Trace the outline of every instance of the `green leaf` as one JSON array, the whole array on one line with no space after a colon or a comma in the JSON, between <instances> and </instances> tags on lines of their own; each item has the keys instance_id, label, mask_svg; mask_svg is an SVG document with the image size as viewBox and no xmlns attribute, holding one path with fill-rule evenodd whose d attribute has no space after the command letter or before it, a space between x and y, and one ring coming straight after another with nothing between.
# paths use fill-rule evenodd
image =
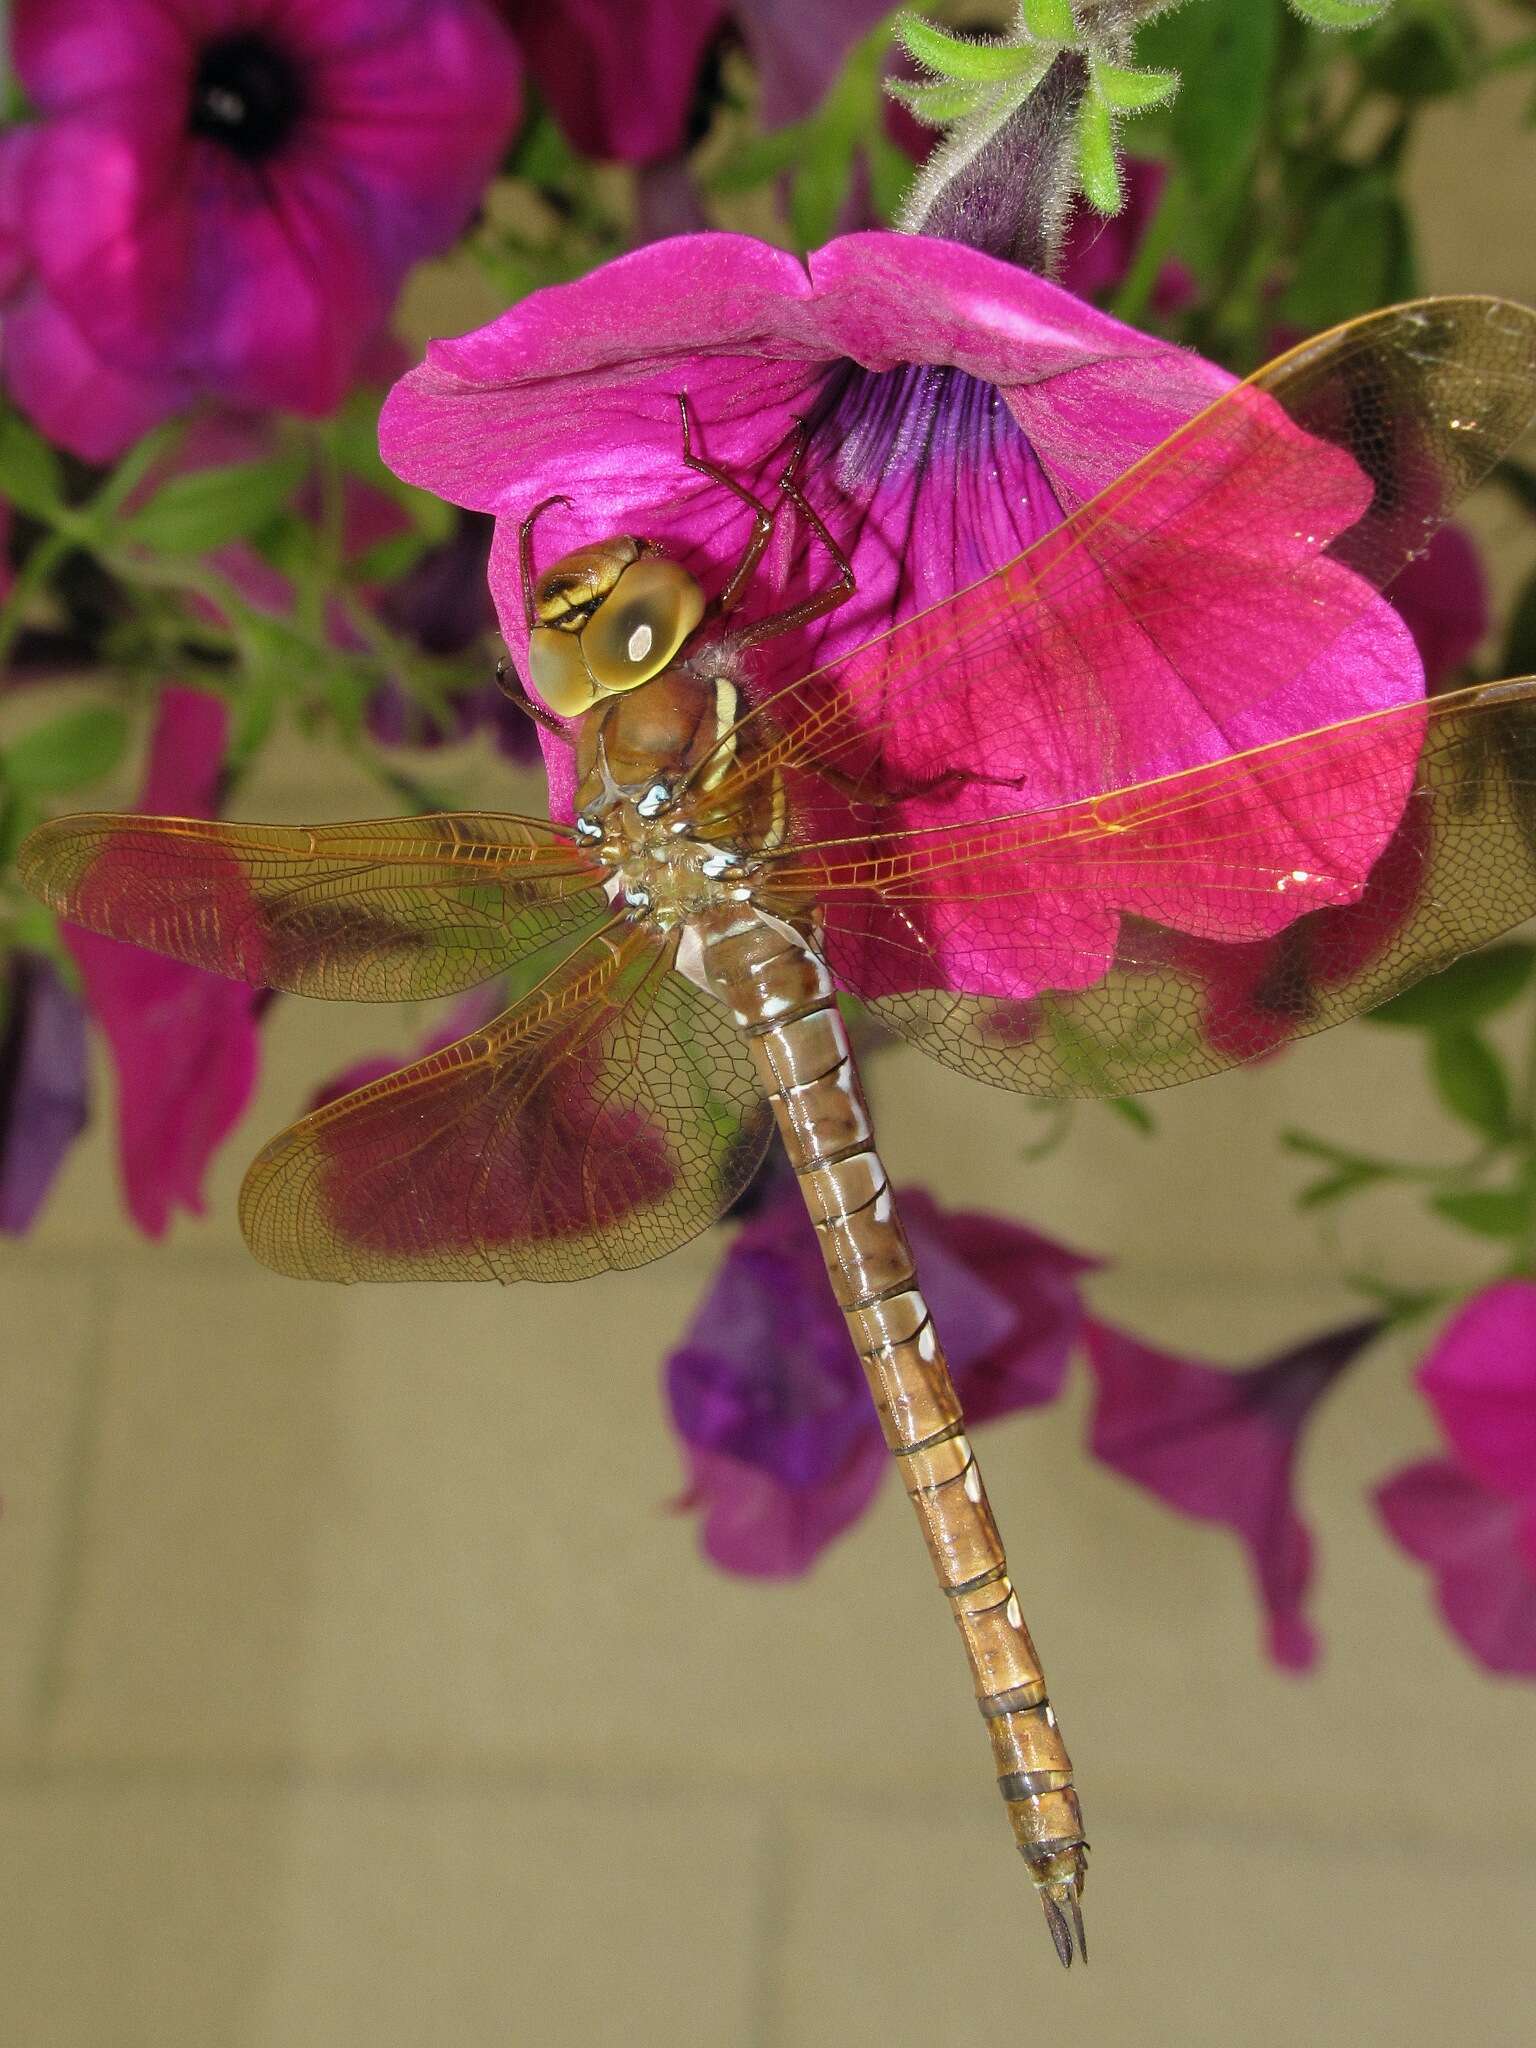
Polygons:
<instances>
[{"instance_id":1,"label":"green leaf","mask_svg":"<svg viewBox=\"0 0 1536 2048\"><path fill-rule=\"evenodd\" d=\"M1380 1182L1386 1176L1379 1170L1362 1163L1357 1166L1342 1169L1311 1183L1299 1193L1296 1199L1298 1208L1309 1210L1331 1205Z\"/></svg>"},{"instance_id":2,"label":"green leaf","mask_svg":"<svg viewBox=\"0 0 1536 2048\"><path fill-rule=\"evenodd\" d=\"M1103 1099L1103 1105L1142 1135L1149 1136L1155 1134L1156 1126L1153 1116L1140 1101L1132 1097L1112 1096Z\"/></svg>"},{"instance_id":3,"label":"green leaf","mask_svg":"<svg viewBox=\"0 0 1536 2048\"><path fill-rule=\"evenodd\" d=\"M1156 68L1180 73L1183 84L1170 116L1169 132L1174 151L1208 213L1214 209L1226 216L1235 213L1242 201L1243 186L1269 103L1271 77L1277 55L1279 16L1271 0L1204 0L1150 22L1138 41L1137 57Z\"/></svg>"},{"instance_id":4,"label":"green leaf","mask_svg":"<svg viewBox=\"0 0 1536 2048\"><path fill-rule=\"evenodd\" d=\"M1179 77L1176 72L1127 69L1101 62L1093 66L1093 83L1108 105L1118 111L1137 112L1157 107L1170 99L1178 87Z\"/></svg>"},{"instance_id":5,"label":"green leaf","mask_svg":"<svg viewBox=\"0 0 1536 2048\"><path fill-rule=\"evenodd\" d=\"M6 749L0 763L5 777L15 789L37 796L56 794L96 780L110 772L122 757L130 734L127 716L114 705L83 706L27 734Z\"/></svg>"},{"instance_id":6,"label":"green leaf","mask_svg":"<svg viewBox=\"0 0 1536 2048\"><path fill-rule=\"evenodd\" d=\"M0 413L0 494L23 512L47 519L60 508L63 502L63 476L59 459L53 448L15 413L8 410Z\"/></svg>"},{"instance_id":7,"label":"green leaf","mask_svg":"<svg viewBox=\"0 0 1536 2048\"><path fill-rule=\"evenodd\" d=\"M149 502L120 522L118 537L160 552L193 553L208 551L235 540L249 537L283 513L303 478L305 463L297 454L285 460L214 467L175 475L164 483Z\"/></svg>"},{"instance_id":8,"label":"green leaf","mask_svg":"<svg viewBox=\"0 0 1536 2048\"><path fill-rule=\"evenodd\" d=\"M1069 42L1074 39L1076 32L1071 0L1023 0L1022 17L1025 27L1032 36L1041 41Z\"/></svg>"},{"instance_id":9,"label":"green leaf","mask_svg":"<svg viewBox=\"0 0 1536 2048\"><path fill-rule=\"evenodd\" d=\"M1026 45L997 41L975 41L952 34L918 16L909 14L898 17L891 31L915 62L942 78L986 84L1003 82L1037 63L1038 53Z\"/></svg>"},{"instance_id":10,"label":"green leaf","mask_svg":"<svg viewBox=\"0 0 1536 2048\"><path fill-rule=\"evenodd\" d=\"M889 94L904 104L917 120L935 127L946 125L978 110L978 89L974 83L942 80L914 81L893 78L886 84ZM717 189L726 190L733 189L713 181Z\"/></svg>"},{"instance_id":11,"label":"green leaf","mask_svg":"<svg viewBox=\"0 0 1536 2048\"><path fill-rule=\"evenodd\" d=\"M1322 329L1403 296L1399 284L1412 273L1411 230L1400 198L1386 178L1370 173L1351 177L1318 206L1309 223L1298 255L1296 272L1282 303L1285 317L1304 327Z\"/></svg>"},{"instance_id":12,"label":"green leaf","mask_svg":"<svg viewBox=\"0 0 1536 2048\"><path fill-rule=\"evenodd\" d=\"M1432 1196L1431 1207L1449 1221L1477 1235L1499 1239L1518 1238L1524 1234L1530 1222L1530 1197L1524 1190L1496 1191L1446 1192Z\"/></svg>"},{"instance_id":13,"label":"green leaf","mask_svg":"<svg viewBox=\"0 0 1536 2048\"><path fill-rule=\"evenodd\" d=\"M1350 30L1369 26L1384 16L1392 0L1289 0L1293 10L1298 16L1312 25L1327 30Z\"/></svg>"},{"instance_id":14,"label":"green leaf","mask_svg":"<svg viewBox=\"0 0 1536 2048\"><path fill-rule=\"evenodd\" d=\"M1384 28L1370 42L1360 57L1363 76L1375 89L1405 99L1426 99L1455 93L1471 80L1474 50L1464 22L1459 18L1436 10Z\"/></svg>"},{"instance_id":15,"label":"green leaf","mask_svg":"<svg viewBox=\"0 0 1536 2048\"><path fill-rule=\"evenodd\" d=\"M1098 94L1090 90L1082 99L1077 122L1078 173L1083 192L1096 211L1106 217L1120 212L1124 197L1116 156L1112 123L1108 106Z\"/></svg>"},{"instance_id":16,"label":"green leaf","mask_svg":"<svg viewBox=\"0 0 1536 2048\"><path fill-rule=\"evenodd\" d=\"M1406 990L1368 1016L1371 1023L1406 1028L1440 1030L1477 1022L1512 1003L1527 988L1536 960L1536 947L1516 940L1462 958L1437 975Z\"/></svg>"},{"instance_id":17,"label":"green leaf","mask_svg":"<svg viewBox=\"0 0 1536 2048\"><path fill-rule=\"evenodd\" d=\"M1515 677L1536 673L1536 571L1524 585L1513 609L1502 652L1500 675Z\"/></svg>"},{"instance_id":18,"label":"green leaf","mask_svg":"<svg viewBox=\"0 0 1536 2048\"><path fill-rule=\"evenodd\" d=\"M1507 1135L1510 1122L1510 1091L1504 1068L1492 1049L1469 1028L1457 1026L1438 1030L1430 1041L1430 1062L1433 1081L1443 1103L1450 1112L1491 1139Z\"/></svg>"},{"instance_id":19,"label":"green leaf","mask_svg":"<svg viewBox=\"0 0 1536 2048\"><path fill-rule=\"evenodd\" d=\"M44 813L40 804L33 798L20 792L7 790L0 778L0 869L12 869L21 844L32 829L43 821Z\"/></svg>"}]
</instances>

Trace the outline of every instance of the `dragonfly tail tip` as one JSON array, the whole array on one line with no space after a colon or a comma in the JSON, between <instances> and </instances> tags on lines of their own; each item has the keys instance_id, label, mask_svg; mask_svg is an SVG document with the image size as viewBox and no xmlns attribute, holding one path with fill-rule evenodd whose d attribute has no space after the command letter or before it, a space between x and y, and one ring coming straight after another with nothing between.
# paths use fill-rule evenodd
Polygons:
<instances>
[{"instance_id":1,"label":"dragonfly tail tip","mask_svg":"<svg viewBox=\"0 0 1536 2048\"><path fill-rule=\"evenodd\" d=\"M1087 1965L1087 1944L1077 1885L1070 1881L1041 1889L1040 1895L1052 1941L1062 1965L1070 1969L1075 1954Z\"/></svg>"}]
</instances>

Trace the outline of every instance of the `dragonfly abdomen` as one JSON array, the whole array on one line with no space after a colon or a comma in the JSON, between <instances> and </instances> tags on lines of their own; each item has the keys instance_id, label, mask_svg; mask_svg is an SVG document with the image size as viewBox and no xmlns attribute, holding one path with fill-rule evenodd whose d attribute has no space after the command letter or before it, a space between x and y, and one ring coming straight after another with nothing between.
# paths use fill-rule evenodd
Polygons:
<instances>
[{"instance_id":1,"label":"dragonfly abdomen","mask_svg":"<svg viewBox=\"0 0 1536 2048\"><path fill-rule=\"evenodd\" d=\"M698 920L704 976L745 1034L820 1242L826 1268L865 1371L882 1425L962 1637L1017 1845L1031 1867L1062 1962L1084 1947L1078 1900L1086 1867L1086 1847L1070 1762L1052 1712L1040 1663L1024 1621L951 1377L873 1134L850 1043L826 969L791 927L759 916L749 905L732 905Z\"/></svg>"}]
</instances>

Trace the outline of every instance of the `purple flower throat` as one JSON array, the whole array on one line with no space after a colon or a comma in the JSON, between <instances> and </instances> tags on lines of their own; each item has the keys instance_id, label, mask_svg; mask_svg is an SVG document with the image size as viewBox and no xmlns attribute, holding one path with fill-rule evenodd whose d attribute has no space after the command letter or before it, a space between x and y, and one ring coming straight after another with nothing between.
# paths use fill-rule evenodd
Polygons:
<instances>
[{"instance_id":1,"label":"purple flower throat","mask_svg":"<svg viewBox=\"0 0 1536 2048\"><path fill-rule=\"evenodd\" d=\"M218 36L203 46L192 83L188 117L190 133L222 145L243 161L254 165L266 161L282 148L305 111L306 99L302 70L285 49L263 32L247 29Z\"/></svg>"}]
</instances>

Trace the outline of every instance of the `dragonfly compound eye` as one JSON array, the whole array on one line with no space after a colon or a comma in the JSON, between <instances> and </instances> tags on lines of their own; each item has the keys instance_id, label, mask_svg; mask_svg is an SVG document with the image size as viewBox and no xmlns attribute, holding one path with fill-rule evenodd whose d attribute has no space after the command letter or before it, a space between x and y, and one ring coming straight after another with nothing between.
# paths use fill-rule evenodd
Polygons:
<instances>
[{"instance_id":1,"label":"dragonfly compound eye","mask_svg":"<svg viewBox=\"0 0 1536 2048\"><path fill-rule=\"evenodd\" d=\"M653 678L669 665L702 618L705 598L696 580L677 564L656 556L645 556L623 571L611 592L602 600L579 636L589 673L600 690L614 692L629 690Z\"/></svg>"}]
</instances>

